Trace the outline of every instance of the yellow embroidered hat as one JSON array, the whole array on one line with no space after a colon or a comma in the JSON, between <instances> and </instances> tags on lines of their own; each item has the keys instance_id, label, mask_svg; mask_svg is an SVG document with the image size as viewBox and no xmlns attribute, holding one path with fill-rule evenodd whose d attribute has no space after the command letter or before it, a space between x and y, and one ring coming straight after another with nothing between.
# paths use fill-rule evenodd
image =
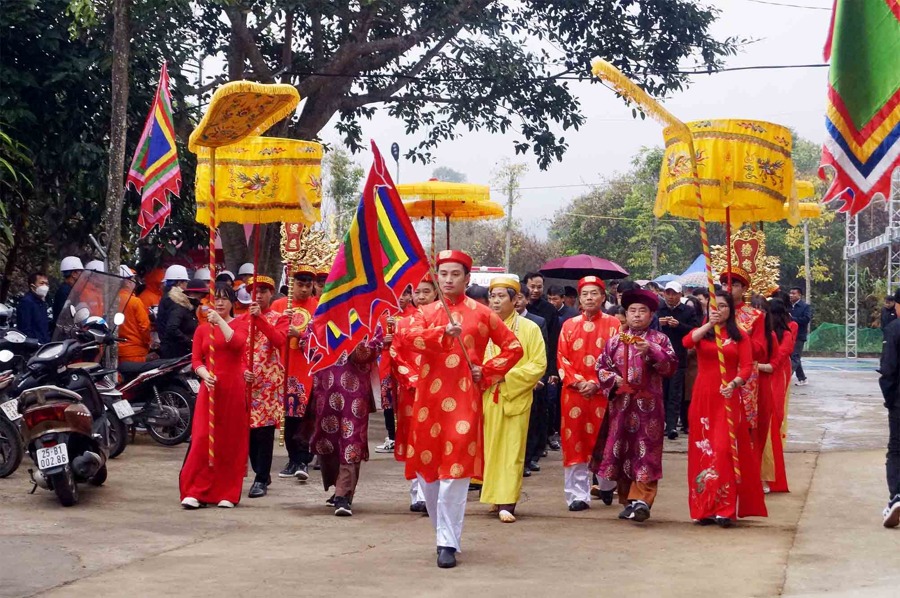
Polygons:
<instances>
[{"instance_id":1,"label":"yellow embroidered hat","mask_svg":"<svg viewBox=\"0 0 900 598\"><path fill-rule=\"evenodd\" d=\"M276 288L274 280L270 277L261 275L250 278L246 285L250 292L256 284L261 285L268 286L274 291Z\"/></svg>"},{"instance_id":2,"label":"yellow embroidered hat","mask_svg":"<svg viewBox=\"0 0 900 598\"><path fill-rule=\"evenodd\" d=\"M492 278L489 284L489 291L498 288L506 288L514 290L517 294L521 292L521 286L518 277L514 275L504 275Z\"/></svg>"}]
</instances>

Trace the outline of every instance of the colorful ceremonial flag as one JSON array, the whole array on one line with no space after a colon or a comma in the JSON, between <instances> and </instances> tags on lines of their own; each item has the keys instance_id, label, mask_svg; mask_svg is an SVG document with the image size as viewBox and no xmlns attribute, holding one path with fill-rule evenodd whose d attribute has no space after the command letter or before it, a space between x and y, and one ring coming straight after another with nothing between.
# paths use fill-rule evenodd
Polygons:
<instances>
[{"instance_id":1,"label":"colorful ceremonial flag","mask_svg":"<svg viewBox=\"0 0 900 598\"><path fill-rule=\"evenodd\" d=\"M144 237L156 226L163 227L171 211L171 207L166 195L167 191L176 197L180 195L181 175L178 160L166 62L162 66L158 87L141 137L138 143L126 181L126 189L129 184L141 195L138 223L141 228L140 238Z\"/></svg>"},{"instance_id":2,"label":"colorful ceremonial flag","mask_svg":"<svg viewBox=\"0 0 900 598\"><path fill-rule=\"evenodd\" d=\"M827 137L823 147L823 166L832 166L835 170L834 181L825 196L825 202L840 198L844 203L841 210L855 214L865 208L874 197L889 198L891 172L900 165L900 47L900 0L835 0L831 30L825 49L825 58L830 60L828 99L826 118Z\"/></svg>"},{"instance_id":3,"label":"colorful ceremonial flag","mask_svg":"<svg viewBox=\"0 0 900 598\"><path fill-rule=\"evenodd\" d=\"M320 298L313 322L312 331L321 357L312 368L313 372L326 368L338 361L343 354L349 354L366 335L374 331L379 316L387 309L398 310L398 298L407 286L418 284L428 270L428 261L377 146L372 141L373 161L355 216L338 252Z\"/></svg>"}]
</instances>

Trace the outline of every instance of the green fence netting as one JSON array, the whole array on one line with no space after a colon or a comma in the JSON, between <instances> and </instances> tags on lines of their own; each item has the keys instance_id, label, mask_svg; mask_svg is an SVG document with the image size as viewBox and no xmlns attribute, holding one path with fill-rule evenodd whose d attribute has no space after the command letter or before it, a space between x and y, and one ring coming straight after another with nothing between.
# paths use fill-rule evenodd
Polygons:
<instances>
[{"instance_id":1,"label":"green fence netting","mask_svg":"<svg viewBox=\"0 0 900 598\"><path fill-rule=\"evenodd\" d=\"M810 352L833 353L845 353L845 326L831 323L823 323L809 334L804 350ZM857 349L859 353L880 353L882 346L882 333L880 329L868 328L859 328L857 334Z\"/></svg>"}]
</instances>

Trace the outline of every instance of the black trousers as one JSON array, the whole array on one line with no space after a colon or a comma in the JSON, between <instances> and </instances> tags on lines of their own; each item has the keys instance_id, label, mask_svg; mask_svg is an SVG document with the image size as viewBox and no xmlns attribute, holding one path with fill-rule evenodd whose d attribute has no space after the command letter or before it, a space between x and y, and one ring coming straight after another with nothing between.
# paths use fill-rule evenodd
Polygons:
<instances>
[{"instance_id":1,"label":"black trousers","mask_svg":"<svg viewBox=\"0 0 900 598\"><path fill-rule=\"evenodd\" d=\"M886 475L889 494L889 499L900 494L900 401L888 410L889 435L886 464Z\"/></svg>"},{"instance_id":2,"label":"black trousers","mask_svg":"<svg viewBox=\"0 0 900 598\"><path fill-rule=\"evenodd\" d=\"M672 377L664 380L666 432L677 431L678 420L682 412L682 405L684 397L684 387L686 368L679 367L675 372Z\"/></svg>"},{"instance_id":3,"label":"black trousers","mask_svg":"<svg viewBox=\"0 0 900 598\"><path fill-rule=\"evenodd\" d=\"M801 341L796 341L794 347L791 357L792 369L796 374L798 381L806 380L806 376L803 370L801 360L801 354L806 340Z\"/></svg>"},{"instance_id":4,"label":"black trousers","mask_svg":"<svg viewBox=\"0 0 900 598\"><path fill-rule=\"evenodd\" d=\"M559 383L546 386L546 402L548 415L547 418L547 429L548 437L560 432L561 421L560 400L561 388Z\"/></svg>"},{"instance_id":5,"label":"black trousers","mask_svg":"<svg viewBox=\"0 0 900 598\"><path fill-rule=\"evenodd\" d=\"M547 387L533 391L533 401L531 409L526 444L525 459L526 463L539 461L548 442L548 420Z\"/></svg>"},{"instance_id":6,"label":"black trousers","mask_svg":"<svg viewBox=\"0 0 900 598\"><path fill-rule=\"evenodd\" d=\"M301 431L304 418L290 417L285 417L284 423L285 427L284 435L286 448L288 453L289 461L298 464L309 464L313 457L309 449L308 440Z\"/></svg>"},{"instance_id":7,"label":"black trousers","mask_svg":"<svg viewBox=\"0 0 900 598\"><path fill-rule=\"evenodd\" d=\"M389 439L395 440L396 426L394 411L391 407L383 411L386 430Z\"/></svg>"},{"instance_id":8,"label":"black trousers","mask_svg":"<svg viewBox=\"0 0 900 598\"><path fill-rule=\"evenodd\" d=\"M271 483L271 471L276 427L274 425L250 429L249 455L252 468L255 474L255 482L259 482L267 484Z\"/></svg>"}]
</instances>

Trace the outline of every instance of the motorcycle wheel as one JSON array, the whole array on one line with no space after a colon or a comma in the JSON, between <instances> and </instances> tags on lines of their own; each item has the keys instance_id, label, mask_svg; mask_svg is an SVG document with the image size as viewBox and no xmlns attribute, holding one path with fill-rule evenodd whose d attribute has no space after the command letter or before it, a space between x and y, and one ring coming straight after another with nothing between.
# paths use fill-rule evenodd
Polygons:
<instances>
[{"instance_id":1,"label":"motorcycle wheel","mask_svg":"<svg viewBox=\"0 0 900 598\"><path fill-rule=\"evenodd\" d=\"M4 478L10 475L19 467L24 455L24 449L18 427L0 414L0 478Z\"/></svg>"},{"instance_id":2,"label":"motorcycle wheel","mask_svg":"<svg viewBox=\"0 0 900 598\"><path fill-rule=\"evenodd\" d=\"M49 480L61 504L65 507L69 507L75 505L79 499L77 487L71 467L67 465L63 472L50 476Z\"/></svg>"},{"instance_id":3,"label":"motorcycle wheel","mask_svg":"<svg viewBox=\"0 0 900 598\"><path fill-rule=\"evenodd\" d=\"M109 410L107 416L109 423L109 458L116 458L125 450L128 439L128 430L126 425L113 411Z\"/></svg>"},{"instance_id":4,"label":"motorcycle wheel","mask_svg":"<svg viewBox=\"0 0 900 598\"><path fill-rule=\"evenodd\" d=\"M155 441L165 446L175 446L185 441L190 437L195 403L196 398L189 390L179 385L169 385L159 390L160 400L163 407L173 407L178 411L179 415L177 424L173 426L166 426L148 425L148 433Z\"/></svg>"},{"instance_id":5,"label":"motorcycle wheel","mask_svg":"<svg viewBox=\"0 0 900 598\"><path fill-rule=\"evenodd\" d=\"M108 476L107 464L104 464L97 472L89 481L90 484L94 486L101 486L106 480Z\"/></svg>"}]
</instances>

